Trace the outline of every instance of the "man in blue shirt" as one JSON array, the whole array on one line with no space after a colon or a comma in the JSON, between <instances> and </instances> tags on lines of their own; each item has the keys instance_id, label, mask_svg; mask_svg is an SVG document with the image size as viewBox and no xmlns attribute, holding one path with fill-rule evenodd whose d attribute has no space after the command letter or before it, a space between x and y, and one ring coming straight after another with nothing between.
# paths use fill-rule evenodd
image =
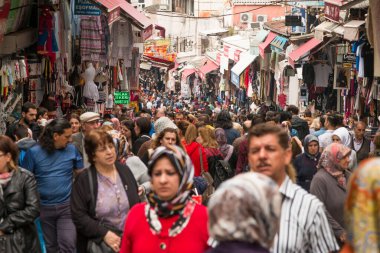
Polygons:
<instances>
[{"instance_id":1,"label":"man in blue shirt","mask_svg":"<svg viewBox=\"0 0 380 253\"><path fill-rule=\"evenodd\" d=\"M55 119L47 125L39 140L39 143L28 150L25 156L22 166L34 173L37 182L37 186L40 196L41 205L40 208L40 219L46 245L47 253L65 252L66 253L75 253L76 249L76 230L71 218L70 203L70 199L73 177L73 172L83 168L83 161L81 155L73 144L70 144L72 132L70 124L66 119Z\"/></svg>"}]
</instances>

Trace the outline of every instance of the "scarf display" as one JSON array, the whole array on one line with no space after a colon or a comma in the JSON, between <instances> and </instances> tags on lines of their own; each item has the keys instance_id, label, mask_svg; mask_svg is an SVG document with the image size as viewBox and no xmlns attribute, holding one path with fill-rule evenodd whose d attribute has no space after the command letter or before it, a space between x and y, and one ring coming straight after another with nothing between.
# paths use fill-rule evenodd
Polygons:
<instances>
[{"instance_id":1,"label":"scarf display","mask_svg":"<svg viewBox=\"0 0 380 253\"><path fill-rule=\"evenodd\" d=\"M337 180L338 184L342 187L346 189L346 178L344 173L344 169L340 167L339 163L343 158L351 154L351 149L339 143L333 143L326 147L326 148L323 152L319 161L317 168L319 169L323 169Z\"/></svg>"},{"instance_id":2,"label":"scarf display","mask_svg":"<svg viewBox=\"0 0 380 253\"><path fill-rule=\"evenodd\" d=\"M196 203L191 199L190 194L193 185L194 167L189 156L178 146L165 147L161 146L154 151L148 165L148 171L151 176L156 161L164 156L168 158L174 166L180 177L180 184L176 196L172 199L168 201L161 200L153 190L148 196L148 202L145 208L145 213L147 221L153 234L161 234L162 226L159 220L159 217L166 218L178 215L178 219L174 222L169 231L169 236L173 237L182 232L187 225L194 210Z\"/></svg>"}]
</instances>

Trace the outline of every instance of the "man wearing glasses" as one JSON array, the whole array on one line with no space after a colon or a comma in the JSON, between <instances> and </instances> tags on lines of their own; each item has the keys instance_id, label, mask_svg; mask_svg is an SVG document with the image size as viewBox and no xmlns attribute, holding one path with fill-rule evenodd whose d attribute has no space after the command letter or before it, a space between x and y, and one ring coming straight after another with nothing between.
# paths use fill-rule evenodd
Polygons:
<instances>
[{"instance_id":1,"label":"man wearing glasses","mask_svg":"<svg viewBox=\"0 0 380 253\"><path fill-rule=\"evenodd\" d=\"M91 130L96 129L100 126L99 122L100 118L100 114L93 112L87 112L80 115L81 127L81 131L73 135L72 136L72 142L77 148L80 154L82 155L84 164L84 168L88 168L90 165L89 161L88 163L88 158L84 148L84 139L85 135L91 131Z\"/></svg>"}]
</instances>

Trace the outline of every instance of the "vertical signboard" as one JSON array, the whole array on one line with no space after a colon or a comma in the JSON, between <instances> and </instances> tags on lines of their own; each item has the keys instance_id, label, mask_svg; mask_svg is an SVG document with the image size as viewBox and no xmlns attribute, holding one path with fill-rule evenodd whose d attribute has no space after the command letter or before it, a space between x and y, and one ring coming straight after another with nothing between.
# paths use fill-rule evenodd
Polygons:
<instances>
[{"instance_id":1,"label":"vertical signboard","mask_svg":"<svg viewBox=\"0 0 380 253\"><path fill-rule=\"evenodd\" d=\"M336 5L326 2L325 3L325 17L333 21L338 22L339 22L339 19L340 7Z\"/></svg>"}]
</instances>

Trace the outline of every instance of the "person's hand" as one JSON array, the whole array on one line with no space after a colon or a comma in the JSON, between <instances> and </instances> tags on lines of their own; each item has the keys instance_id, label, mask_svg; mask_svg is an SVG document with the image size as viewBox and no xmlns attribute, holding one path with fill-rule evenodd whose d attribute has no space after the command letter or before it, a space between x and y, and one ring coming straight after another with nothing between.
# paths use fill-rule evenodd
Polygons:
<instances>
[{"instance_id":1,"label":"person's hand","mask_svg":"<svg viewBox=\"0 0 380 253\"><path fill-rule=\"evenodd\" d=\"M144 186L140 185L139 187L138 185L138 195L141 196L145 194L145 190Z\"/></svg>"},{"instance_id":2,"label":"person's hand","mask_svg":"<svg viewBox=\"0 0 380 253\"><path fill-rule=\"evenodd\" d=\"M121 240L121 238L111 231L108 231L104 238L105 243L110 247L116 252L119 252L120 248Z\"/></svg>"},{"instance_id":3,"label":"person's hand","mask_svg":"<svg viewBox=\"0 0 380 253\"><path fill-rule=\"evenodd\" d=\"M344 243L346 240L346 233L344 232L345 233L341 234L339 238L342 243Z\"/></svg>"}]
</instances>

